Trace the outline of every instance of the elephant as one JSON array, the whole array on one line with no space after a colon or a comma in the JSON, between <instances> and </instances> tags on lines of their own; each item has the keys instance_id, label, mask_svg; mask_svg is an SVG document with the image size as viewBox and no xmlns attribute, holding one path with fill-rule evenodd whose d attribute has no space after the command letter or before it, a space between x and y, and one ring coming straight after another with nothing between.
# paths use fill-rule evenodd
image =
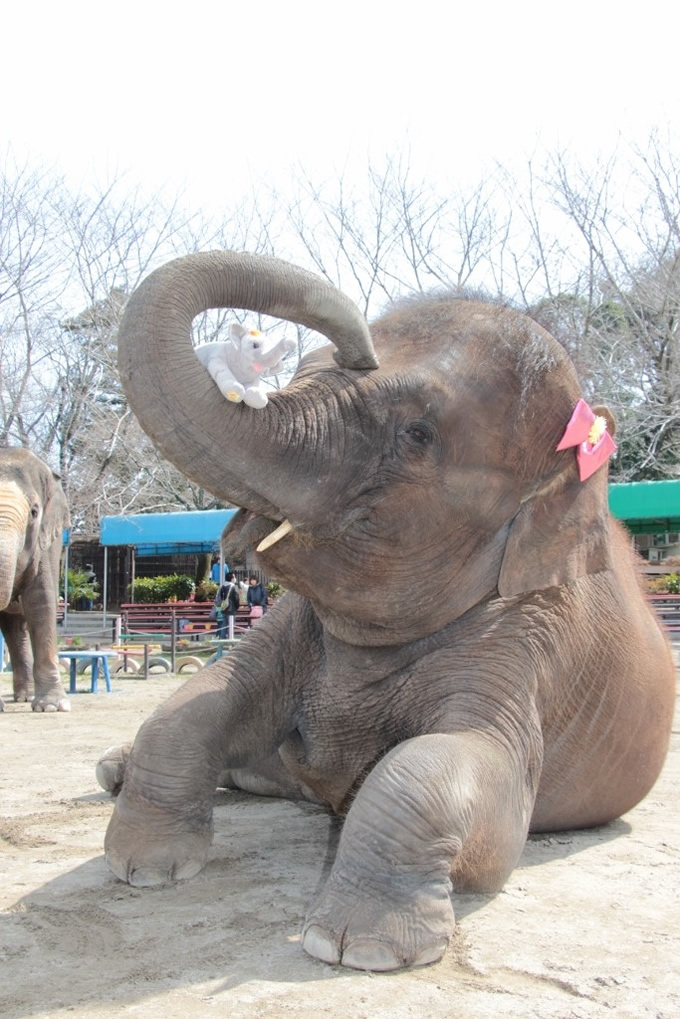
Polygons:
<instances>
[{"instance_id":1,"label":"elephant","mask_svg":"<svg viewBox=\"0 0 680 1019\"><path fill-rule=\"evenodd\" d=\"M0 626L8 648L12 668L14 701L32 701L33 711L70 711L70 703L61 681L57 653L57 615L59 572L64 530L70 527L69 510L59 477L37 456L25 447L0 448Z\"/></svg>"},{"instance_id":2,"label":"elephant","mask_svg":"<svg viewBox=\"0 0 680 1019\"><path fill-rule=\"evenodd\" d=\"M303 923L302 946L324 963L380 972L436 962L443 956L455 927L452 890L497 892L515 867L528 833L604 825L638 804L658 778L668 747L676 683L669 642L646 601L627 534L609 515L607 462L580 481L574 448L557 448L583 393L567 350L530 318L506 305L435 293L397 302L370 326L356 305L329 282L275 258L219 250L180 257L154 271L131 296L119 330L119 369L131 407L158 450L186 475L238 509L224 537L226 552L248 548L262 573L280 582L287 591L230 653L195 674L142 724L131 746L107 751L98 766L99 783L117 795L105 838L106 859L115 876L140 888L190 878L204 866L212 839L212 798L218 783L319 802L344 820L334 862ZM205 308L246 308L315 329L331 342L305 355L290 383L259 410L226 402L191 348L191 320ZM611 431L614 421L604 408L596 418Z\"/></svg>"}]
</instances>

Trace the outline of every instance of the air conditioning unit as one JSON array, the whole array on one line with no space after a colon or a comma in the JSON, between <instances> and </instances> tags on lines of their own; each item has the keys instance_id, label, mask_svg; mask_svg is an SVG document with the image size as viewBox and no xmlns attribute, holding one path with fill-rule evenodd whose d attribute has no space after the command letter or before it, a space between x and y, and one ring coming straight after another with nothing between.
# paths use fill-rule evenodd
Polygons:
<instances>
[{"instance_id":1,"label":"air conditioning unit","mask_svg":"<svg viewBox=\"0 0 680 1019\"><path fill-rule=\"evenodd\" d=\"M648 562L658 562L663 561L664 557L664 551L659 548L650 548L648 552Z\"/></svg>"},{"instance_id":2,"label":"air conditioning unit","mask_svg":"<svg viewBox=\"0 0 680 1019\"><path fill-rule=\"evenodd\" d=\"M673 533L661 532L653 535L653 545L656 547L666 547L670 544L675 543L671 540L678 535Z\"/></svg>"}]
</instances>

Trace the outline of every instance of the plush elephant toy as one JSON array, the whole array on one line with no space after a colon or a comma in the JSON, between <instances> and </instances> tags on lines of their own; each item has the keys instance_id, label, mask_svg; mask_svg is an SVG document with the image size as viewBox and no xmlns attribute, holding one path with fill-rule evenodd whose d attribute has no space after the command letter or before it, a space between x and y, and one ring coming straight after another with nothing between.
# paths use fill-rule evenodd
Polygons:
<instances>
[{"instance_id":1,"label":"plush elephant toy","mask_svg":"<svg viewBox=\"0 0 680 1019\"><path fill-rule=\"evenodd\" d=\"M120 331L120 374L134 412L162 453L196 482L241 508L225 534L226 550L253 549L260 571L285 585L287 593L229 655L198 672L142 725L132 745L106 754L97 768L103 787L119 792L104 844L109 865L118 877L140 887L191 877L205 864L212 836L212 796L218 783L316 800L345 819L333 868L309 910L302 935L305 951L325 962L376 971L432 963L442 957L455 926L450 890L499 890L518 860L528 833L602 825L628 811L648 793L660 772L668 746L676 690L670 647L641 590L628 537L608 513L607 454L612 449L610 414L585 407L575 370L565 350L535 322L504 306L436 296L398 305L369 327L353 303L321 279L274 259L218 251L189 256L155 271L129 300ZM272 395L266 413L229 407L201 369L191 347L191 322L209 300L219 307L244 307L320 330L336 345L307 354L288 388Z\"/></svg>"},{"instance_id":2,"label":"plush elephant toy","mask_svg":"<svg viewBox=\"0 0 680 1019\"><path fill-rule=\"evenodd\" d=\"M60 678L57 653L57 616L59 569L64 530L70 526L68 507L58 476L32 452L23 448L2 448L0 452L0 626L7 645L13 674L14 701L32 701L33 711L70 711L70 704Z\"/></svg>"},{"instance_id":3,"label":"plush elephant toy","mask_svg":"<svg viewBox=\"0 0 680 1019\"><path fill-rule=\"evenodd\" d=\"M267 405L268 399L266 390L260 378L274 375L283 369L282 357L296 348L296 341L284 338L273 344L267 343L265 335L257 330L249 330L237 323L229 325L228 341L205 344L196 348L196 354L211 376L221 392L229 401L238 403L242 401L251 407L260 409Z\"/></svg>"}]
</instances>

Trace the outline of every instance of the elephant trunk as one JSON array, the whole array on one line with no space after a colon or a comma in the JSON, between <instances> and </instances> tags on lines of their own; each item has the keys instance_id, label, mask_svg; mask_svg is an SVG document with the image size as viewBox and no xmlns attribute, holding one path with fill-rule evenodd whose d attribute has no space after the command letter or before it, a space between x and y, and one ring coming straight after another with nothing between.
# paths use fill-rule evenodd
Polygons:
<instances>
[{"instance_id":1,"label":"elephant trunk","mask_svg":"<svg viewBox=\"0 0 680 1019\"><path fill-rule=\"evenodd\" d=\"M11 602L16 582L16 572L18 560L24 544L28 520L29 506L25 497L15 482L6 482L0 485L0 611L5 610Z\"/></svg>"},{"instance_id":2,"label":"elephant trunk","mask_svg":"<svg viewBox=\"0 0 680 1019\"><path fill-rule=\"evenodd\" d=\"M293 479L285 480L282 458L292 444L300 452L313 431L318 440L318 421L311 422L309 390L300 405L289 391L273 394L266 409L259 410L226 401L197 357L191 344L191 323L198 313L214 308L237 308L270 315L317 330L337 345L336 361L343 368L360 371L378 367L369 330L359 310L345 295L319 277L274 258L225 251L194 254L172 261L150 275L130 298L119 331L119 364L121 379L134 413L160 452L182 472L220 498L277 520L282 514L282 492L291 492ZM318 467L312 447L296 459L296 483L305 470L310 476Z\"/></svg>"}]
</instances>

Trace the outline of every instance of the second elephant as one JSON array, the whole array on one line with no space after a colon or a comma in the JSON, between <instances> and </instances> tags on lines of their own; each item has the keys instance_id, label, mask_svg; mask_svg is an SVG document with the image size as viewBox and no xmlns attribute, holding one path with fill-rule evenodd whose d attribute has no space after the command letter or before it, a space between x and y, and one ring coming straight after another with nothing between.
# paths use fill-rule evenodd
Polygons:
<instances>
[{"instance_id":1,"label":"second elephant","mask_svg":"<svg viewBox=\"0 0 680 1019\"><path fill-rule=\"evenodd\" d=\"M64 530L70 526L68 506L59 478L45 463L29 450L18 447L0 449L0 626L8 648L12 668L14 701L31 701L34 711L69 711L71 705L61 682L57 653L57 617L59 570Z\"/></svg>"}]
</instances>

